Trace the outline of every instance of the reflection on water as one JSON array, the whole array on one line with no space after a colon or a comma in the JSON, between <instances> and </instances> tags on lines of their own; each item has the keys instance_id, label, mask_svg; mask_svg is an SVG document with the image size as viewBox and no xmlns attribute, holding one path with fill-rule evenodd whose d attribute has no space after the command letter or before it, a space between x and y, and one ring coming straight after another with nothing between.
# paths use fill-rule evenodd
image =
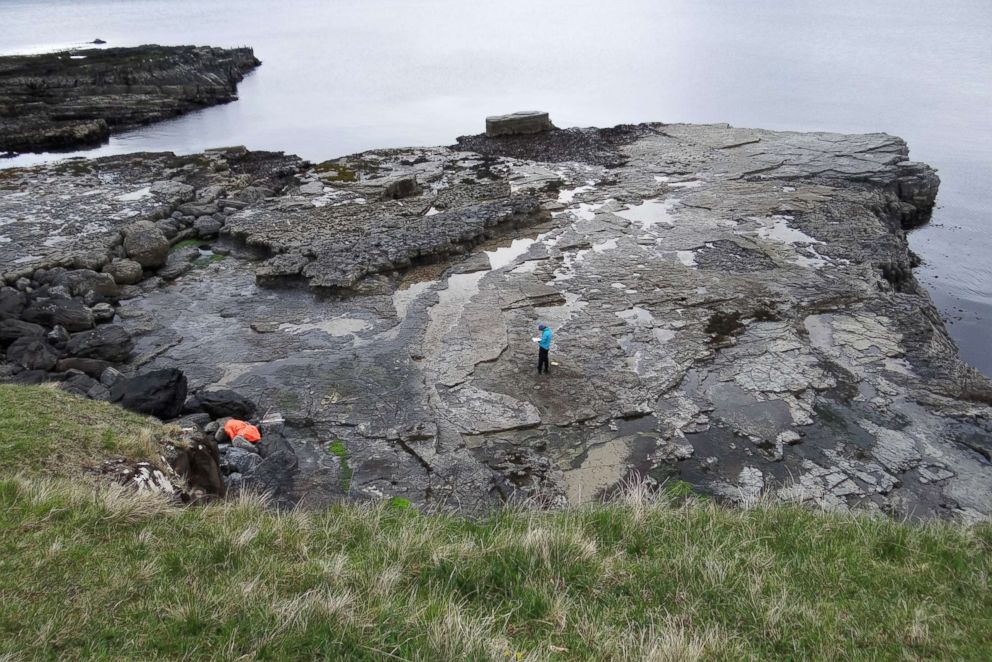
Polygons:
<instances>
[{"instance_id":1,"label":"reflection on water","mask_svg":"<svg viewBox=\"0 0 992 662\"><path fill-rule=\"evenodd\" d=\"M992 133L987 130L987 109L992 106L992 5L985 0L943 3L918 0L752 1L748 3L632 0L623 4L569 0L477 2L454 0L339 0L285 0L276 12L266 0L11 0L0 4L0 52L23 52L104 39L112 46L148 43L253 46L263 65L239 86L239 101L121 135L91 155L149 150L198 151L208 147L237 144L296 153L315 161L372 148L422 144L450 144L457 135L481 132L485 115L533 107L549 110L557 126L602 126L641 121L725 122L776 129L857 132L885 131L907 139L914 157L938 167L943 182L933 225L912 233L911 244L926 262L919 275L943 310L966 358L992 375L989 329L992 324L992 233L988 233L988 182L992 176ZM25 156L6 163L31 163L48 157ZM674 186L693 177L688 173L670 176Z\"/></svg>"}]
</instances>

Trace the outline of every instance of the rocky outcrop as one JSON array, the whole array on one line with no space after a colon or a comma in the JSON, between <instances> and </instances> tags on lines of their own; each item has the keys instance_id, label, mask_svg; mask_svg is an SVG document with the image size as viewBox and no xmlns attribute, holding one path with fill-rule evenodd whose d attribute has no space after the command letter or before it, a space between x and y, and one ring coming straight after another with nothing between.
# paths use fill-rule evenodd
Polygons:
<instances>
[{"instance_id":1,"label":"rocky outcrop","mask_svg":"<svg viewBox=\"0 0 992 662\"><path fill-rule=\"evenodd\" d=\"M232 490L262 489L282 505L399 496L417 505L483 512L507 500L526 498L551 506L607 497L636 476L658 485L678 478L722 499L747 504L764 495L839 509L861 508L907 516L979 517L992 512L992 384L961 362L931 302L915 279L905 231L929 216L939 182L931 168L909 161L906 144L888 135L803 134L712 126L646 124L605 129L553 129L529 136L467 137L455 147L374 151L316 165L241 152L223 160L252 164L249 177L223 176L211 154L192 158L163 178L170 157L146 154L115 162L112 172L147 174L84 197L102 178L74 190L70 173L55 174L50 185L66 192L59 205L79 228L119 215L102 258L123 259L120 231L157 209L172 243L204 216L225 219L212 248L232 257L176 275L167 288L150 270L138 287L124 286L114 322L132 334L132 362L145 370L181 368L194 391L233 389L261 412L282 411L286 420L254 447L219 450L219 471ZM17 320L37 299L73 296L35 271L54 266L39 212L49 201L0 193L0 212L34 228L34 236L4 227L12 260L42 255L43 261L25 274L10 269L2 309ZM538 321L554 328L551 375L536 377L534 336ZM104 200L139 194L154 181L177 181L192 188L157 186L171 202L107 204ZM417 182L410 194L393 200L388 186L402 180ZM18 378L37 379L40 371L5 366ZM80 244L66 241L57 259L79 254ZM38 337L37 329L18 326L7 333ZM93 387L74 372L64 378L79 387ZM14 171L19 188L33 175ZM76 165L107 170L103 160Z\"/></svg>"},{"instance_id":2,"label":"rocky outcrop","mask_svg":"<svg viewBox=\"0 0 992 662\"><path fill-rule=\"evenodd\" d=\"M33 55L0 57L0 152L22 152L60 150L96 145L106 141L111 133L177 116L201 108L236 99L236 87L245 75L260 64L250 48L228 49L206 47L149 45L130 48L93 49Z\"/></svg>"}]
</instances>

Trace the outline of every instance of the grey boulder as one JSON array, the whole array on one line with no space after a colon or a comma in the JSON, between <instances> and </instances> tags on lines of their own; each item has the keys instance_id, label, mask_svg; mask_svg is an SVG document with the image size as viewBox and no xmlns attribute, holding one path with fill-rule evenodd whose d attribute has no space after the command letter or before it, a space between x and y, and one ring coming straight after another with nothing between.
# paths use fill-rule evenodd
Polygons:
<instances>
[{"instance_id":1,"label":"grey boulder","mask_svg":"<svg viewBox=\"0 0 992 662\"><path fill-rule=\"evenodd\" d=\"M507 135L534 134L554 129L547 112L535 111L521 111L503 115L491 116L486 118L486 136L495 137Z\"/></svg>"},{"instance_id":2,"label":"grey boulder","mask_svg":"<svg viewBox=\"0 0 992 662\"><path fill-rule=\"evenodd\" d=\"M126 361L133 347L133 341L130 335L123 327L109 323L91 330L73 334L66 345L65 352L69 355L82 358L92 358L117 363Z\"/></svg>"},{"instance_id":3,"label":"grey boulder","mask_svg":"<svg viewBox=\"0 0 992 662\"><path fill-rule=\"evenodd\" d=\"M168 255L170 244L167 238L154 223L147 221L139 221L127 227L125 231L125 237L123 245L128 257L139 264L144 268L157 268L164 264Z\"/></svg>"}]
</instances>

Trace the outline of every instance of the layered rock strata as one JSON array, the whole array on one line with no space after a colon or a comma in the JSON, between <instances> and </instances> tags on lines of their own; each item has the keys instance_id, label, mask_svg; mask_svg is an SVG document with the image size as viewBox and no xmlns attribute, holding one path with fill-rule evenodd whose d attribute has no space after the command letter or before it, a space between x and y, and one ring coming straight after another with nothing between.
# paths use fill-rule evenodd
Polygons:
<instances>
[{"instance_id":1,"label":"layered rock strata","mask_svg":"<svg viewBox=\"0 0 992 662\"><path fill-rule=\"evenodd\" d=\"M170 118L201 108L234 100L238 81L260 64L250 48L228 49L209 47L147 45L130 48L91 49L34 55L0 57L0 153L63 150L96 145L107 141L111 133Z\"/></svg>"},{"instance_id":2,"label":"layered rock strata","mask_svg":"<svg viewBox=\"0 0 992 662\"><path fill-rule=\"evenodd\" d=\"M175 167L171 156L143 155L120 161L75 162L75 169L115 168L117 173L73 190L70 170L7 171L0 197L0 251L38 270L97 245L111 259L127 259L122 227L158 214L144 192L155 182L185 198L164 220L194 233L200 195L218 206L209 249L231 257L161 279L176 248L161 267L145 267L140 285L114 312L134 341L130 362L146 369L181 368L193 389L232 388L284 420L262 479L287 502L324 503L335 499L403 497L418 505L480 512L521 496L552 505L607 497L636 476L658 484L678 479L725 499L748 504L763 495L839 509L858 507L911 516L982 517L992 511L992 384L960 361L931 301L915 280L905 230L928 220L939 182L930 167L909 161L906 144L892 136L785 133L709 125L648 124L604 129L551 130L534 136L466 137L454 147L374 151L312 166L286 157L241 155L257 168L243 178L203 161ZM22 195L38 189L69 192L56 204L74 210L75 235L53 249L46 245L46 196ZM555 329L551 375L537 377L533 337L538 321ZM4 271L16 291L29 298L39 274L24 267ZM135 211L110 228L102 224L124 205ZM250 460L230 450L225 472ZM7 368L13 380L27 370Z\"/></svg>"}]
</instances>

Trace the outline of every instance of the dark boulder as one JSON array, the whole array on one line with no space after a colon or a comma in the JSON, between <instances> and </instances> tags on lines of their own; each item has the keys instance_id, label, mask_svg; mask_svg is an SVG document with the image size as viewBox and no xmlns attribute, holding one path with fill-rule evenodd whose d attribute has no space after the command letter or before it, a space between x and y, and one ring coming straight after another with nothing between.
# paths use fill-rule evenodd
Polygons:
<instances>
[{"instance_id":1,"label":"dark boulder","mask_svg":"<svg viewBox=\"0 0 992 662\"><path fill-rule=\"evenodd\" d=\"M26 336L17 339L8 347L6 355L7 360L28 370L37 370L48 371L55 367L59 357L58 352L46 342L43 338L35 336Z\"/></svg>"},{"instance_id":2,"label":"dark boulder","mask_svg":"<svg viewBox=\"0 0 992 662\"><path fill-rule=\"evenodd\" d=\"M4 286L0 288L0 320L19 317L26 304L26 299L25 294L13 288Z\"/></svg>"},{"instance_id":3,"label":"dark boulder","mask_svg":"<svg viewBox=\"0 0 992 662\"><path fill-rule=\"evenodd\" d=\"M216 418L232 417L244 420L254 417L257 407L254 402L232 390L225 389L202 390L189 399L184 408L185 412L205 412Z\"/></svg>"},{"instance_id":4,"label":"dark boulder","mask_svg":"<svg viewBox=\"0 0 992 662\"><path fill-rule=\"evenodd\" d=\"M97 359L79 358L66 358L58 361L55 368L60 372L65 372L71 370L76 370L96 379L100 378L104 370L112 365L109 362Z\"/></svg>"},{"instance_id":5,"label":"dark boulder","mask_svg":"<svg viewBox=\"0 0 992 662\"><path fill-rule=\"evenodd\" d=\"M50 327L61 325L71 332L82 331L94 328L94 318L91 310L78 299L39 299L27 306L22 313L22 320Z\"/></svg>"},{"instance_id":6,"label":"dark boulder","mask_svg":"<svg viewBox=\"0 0 992 662\"><path fill-rule=\"evenodd\" d=\"M84 397L89 397L90 392L94 386L99 386L99 382L86 375L79 372L73 372L64 380L59 384L59 388L65 391Z\"/></svg>"},{"instance_id":7,"label":"dark boulder","mask_svg":"<svg viewBox=\"0 0 992 662\"><path fill-rule=\"evenodd\" d=\"M70 334L66 328L60 325L56 325L46 335L47 340L54 346L63 348L70 338Z\"/></svg>"},{"instance_id":8,"label":"dark boulder","mask_svg":"<svg viewBox=\"0 0 992 662\"><path fill-rule=\"evenodd\" d=\"M263 459L257 454L244 449L232 446L220 446L221 466L225 473L240 473L246 475L253 473L256 468L263 462Z\"/></svg>"},{"instance_id":9,"label":"dark boulder","mask_svg":"<svg viewBox=\"0 0 992 662\"><path fill-rule=\"evenodd\" d=\"M187 381L185 375L178 369L170 368L148 372L126 380L118 380L111 389L111 399L129 410L167 420L177 417L180 413L187 394Z\"/></svg>"},{"instance_id":10,"label":"dark boulder","mask_svg":"<svg viewBox=\"0 0 992 662\"><path fill-rule=\"evenodd\" d=\"M121 326L110 324L100 326L95 329L73 334L66 345L65 353L71 356L83 358L92 358L117 363L126 361L133 347L133 341L129 333Z\"/></svg>"},{"instance_id":11,"label":"dark boulder","mask_svg":"<svg viewBox=\"0 0 992 662\"><path fill-rule=\"evenodd\" d=\"M22 337L33 336L45 336L45 328L39 325L15 319L5 319L0 322L0 344L5 345Z\"/></svg>"}]
</instances>

